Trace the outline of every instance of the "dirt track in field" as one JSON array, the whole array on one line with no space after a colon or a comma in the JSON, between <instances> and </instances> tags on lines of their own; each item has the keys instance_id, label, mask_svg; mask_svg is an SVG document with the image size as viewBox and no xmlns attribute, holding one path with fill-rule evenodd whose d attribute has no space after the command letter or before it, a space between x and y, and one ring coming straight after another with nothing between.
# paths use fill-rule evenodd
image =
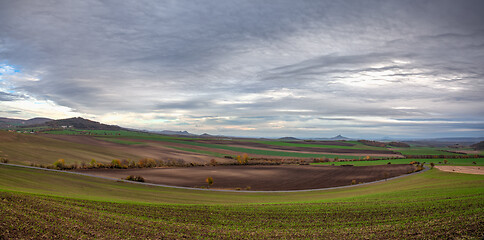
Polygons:
<instances>
[{"instance_id":1,"label":"dirt track in field","mask_svg":"<svg viewBox=\"0 0 484 240\"><path fill-rule=\"evenodd\" d=\"M76 170L80 172L101 176L119 178L125 178L130 175L138 175L144 177L146 182L176 186L191 187L201 187L206 186L205 179L210 176L214 179L214 183L211 188L216 189L246 189L249 185L251 190L298 190L323 188L350 185L354 179L357 183L369 182L401 175L414 170L414 166L405 164L390 164L392 165L369 166L309 166L289 165L267 166L222 166L179 168L124 169L106 169Z\"/></svg>"},{"instance_id":2,"label":"dirt track in field","mask_svg":"<svg viewBox=\"0 0 484 240\"><path fill-rule=\"evenodd\" d=\"M472 174L484 175L484 167L480 166L436 166L434 167L442 171L449 172L463 173Z\"/></svg>"}]
</instances>

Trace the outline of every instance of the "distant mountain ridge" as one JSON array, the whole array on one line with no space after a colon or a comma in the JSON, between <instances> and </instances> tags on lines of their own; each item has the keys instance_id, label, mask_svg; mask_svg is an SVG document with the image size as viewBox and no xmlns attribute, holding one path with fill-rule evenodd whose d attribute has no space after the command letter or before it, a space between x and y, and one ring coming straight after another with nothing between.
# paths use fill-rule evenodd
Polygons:
<instances>
[{"instance_id":1,"label":"distant mountain ridge","mask_svg":"<svg viewBox=\"0 0 484 240\"><path fill-rule=\"evenodd\" d=\"M167 135L171 135L188 136L196 136L196 134L193 134L186 131L176 131L168 130L164 130L162 131L153 131L151 132L161 134Z\"/></svg>"},{"instance_id":2,"label":"distant mountain ridge","mask_svg":"<svg viewBox=\"0 0 484 240\"><path fill-rule=\"evenodd\" d=\"M345 137L341 135L338 135L329 139L334 140L350 140L350 138Z\"/></svg>"},{"instance_id":3,"label":"distant mountain ridge","mask_svg":"<svg viewBox=\"0 0 484 240\"><path fill-rule=\"evenodd\" d=\"M279 138L279 140L300 140L300 139L293 137L281 137L283 138Z\"/></svg>"},{"instance_id":4,"label":"distant mountain ridge","mask_svg":"<svg viewBox=\"0 0 484 240\"><path fill-rule=\"evenodd\" d=\"M329 138L310 138L313 140L331 140L335 141L348 140L354 140L351 138L345 137L341 135L337 135L337 136Z\"/></svg>"},{"instance_id":5,"label":"distant mountain ridge","mask_svg":"<svg viewBox=\"0 0 484 240\"><path fill-rule=\"evenodd\" d=\"M51 119L38 117L26 120L22 119L20 119L8 118L0 117L0 129L11 128L17 127L20 126L27 126L31 125L42 124L53 120Z\"/></svg>"}]
</instances>

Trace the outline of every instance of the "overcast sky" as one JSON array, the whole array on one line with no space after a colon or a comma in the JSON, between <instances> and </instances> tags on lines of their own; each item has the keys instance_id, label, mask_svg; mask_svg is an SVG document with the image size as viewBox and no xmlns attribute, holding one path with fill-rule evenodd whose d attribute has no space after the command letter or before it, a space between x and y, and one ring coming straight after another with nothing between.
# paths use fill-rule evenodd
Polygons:
<instances>
[{"instance_id":1,"label":"overcast sky","mask_svg":"<svg viewBox=\"0 0 484 240\"><path fill-rule=\"evenodd\" d=\"M78 116L120 126L157 130L186 130L190 132L244 136L275 137L289 136L304 137L330 137L340 134L351 137L428 137L461 136L484 137L484 0L427 1L417 0L374 1L270 0L238 1L220 0L202 1L94 0L72 1L0 0L0 116L16 118L48 117L57 119Z\"/></svg>"}]
</instances>

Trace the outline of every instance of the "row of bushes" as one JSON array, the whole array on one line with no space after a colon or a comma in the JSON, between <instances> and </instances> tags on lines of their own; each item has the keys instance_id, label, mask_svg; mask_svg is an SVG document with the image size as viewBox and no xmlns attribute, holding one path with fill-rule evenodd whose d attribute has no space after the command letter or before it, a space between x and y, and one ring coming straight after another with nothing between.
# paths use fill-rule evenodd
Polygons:
<instances>
[{"instance_id":1,"label":"row of bushes","mask_svg":"<svg viewBox=\"0 0 484 240\"><path fill-rule=\"evenodd\" d=\"M386 147L386 143L376 141L368 140L359 140L357 141L363 144L368 146L381 147Z\"/></svg>"},{"instance_id":2,"label":"row of bushes","mask_svg":"<svg viewBox=\"0 0 484 240\"><path fill-rule=\"evenodd\" d=\"M84 162L78 163L78 162L71 164L66 164L64 159L60 159L50 165L48 164L38 164L32 163L29 165L37 167L62 170L85 169L110 168L124 169L133 168L143 168L166 167L183 167L200 166L204 166L207 164L187 163L181 159L175 160L156 160L147 158L136 161L132 160L123 160L115 159L108 163L100 163L93 159L88 163Z\"/></svg>"},{"instance_id":3,"label":"row of bushes","mask_svg":"<svg viewBox=\"0 0 484 240\"><path fill-rule=\"evenodd\" d=\"M118 169L141 168L168 167L188 167L205 166L228 165L269 165L292 164L300 164L304 163L304 160L298 159L270 159L256 158L250 159L246 153L241 156L237 156L233 162L226 163L218 162L214 159L211 159L209 163L194 163L192 162L188 163L181 159L173 160L156 160L149 158L141 159L137 161L133 160L123 160L115 159L108 163L97 162L94 158L89 163L83 162L80 163L66 164L64 159L60 159L50 165L48 164L39 164L31 163L30 166L45 168L62 170L85 169L111 168Z\"/></svg>"}]
</instances>

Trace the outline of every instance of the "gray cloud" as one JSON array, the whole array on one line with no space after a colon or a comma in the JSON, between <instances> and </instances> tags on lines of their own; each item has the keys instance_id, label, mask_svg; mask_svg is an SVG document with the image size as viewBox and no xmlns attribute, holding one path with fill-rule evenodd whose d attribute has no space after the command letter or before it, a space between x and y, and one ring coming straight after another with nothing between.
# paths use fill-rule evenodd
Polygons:
<instances>
[{"instance_id":1,"label":"gray cloud","mask_svg":"<svg viewBox=\"0 0 484 240\"><path fill-rule=\"evenodd\" d=\"M115 113L120 115L118 122L131 126L159 128L184 128L177 130L210 131L256 136L293 134L308 136L355 132L371 136L395 134L422 134L422 130L404 131L422 123L398 119L458 119L459 124L435 122L427 132L434 134L441 130L451 134L482 135L484 91L484 3L480 1L337 1L163 1L41 1L0 1L0 63L8 64L21 71L16 77L4 77L0 90L10 90L33 99L51 101L81 114L102 118ZM164 119L156 126L136 119ZM0 100L15 100L12 96L1 94ZM369 125L365 120L372 117L379 120ZM38 78L35 82L25 80L26 76ZM383 119L395 120L393 124L384 123Z\"/></svg>"},{"instance_id":2,"label":"gray cloud","mask_svg":"<svg viewBox=\"0 0 484 240\"><path fill-rule=\"evenodd\" d=\"M13 94L5 92L0 91L0 101L13 101L26 98L25 97L25 96L18 94Z\"/></svg>"}]
</instances>

